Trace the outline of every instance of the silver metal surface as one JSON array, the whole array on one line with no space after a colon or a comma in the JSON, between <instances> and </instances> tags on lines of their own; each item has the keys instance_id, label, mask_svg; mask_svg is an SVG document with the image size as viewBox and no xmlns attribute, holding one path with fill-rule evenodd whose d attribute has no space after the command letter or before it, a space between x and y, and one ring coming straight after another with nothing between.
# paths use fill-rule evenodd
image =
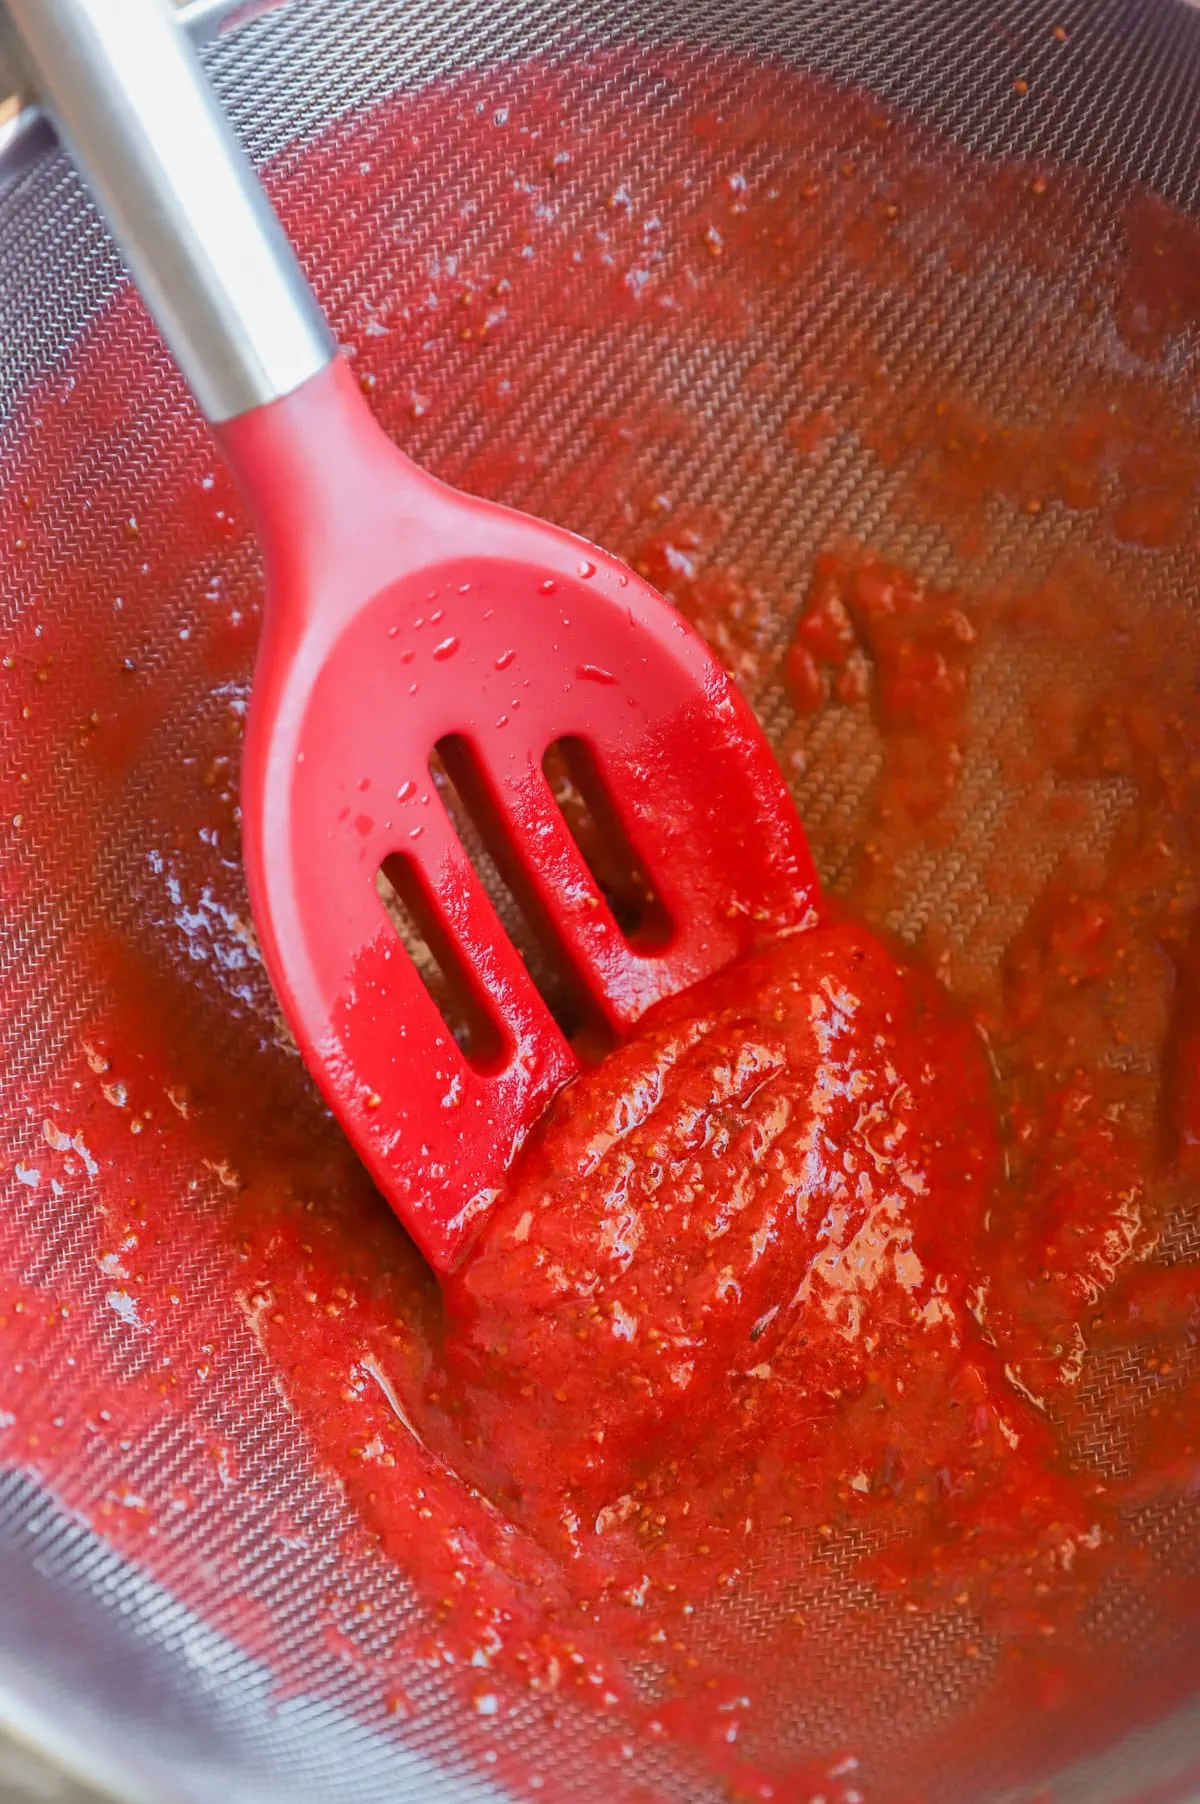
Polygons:
<instances>
[{"instance_id":1,"label":"silver metal surface","mask_svg":"<svg viewBox=\"0 0 1200 1804\"><path fill-rule=\"evenodd\" d=\"M455 1740L456 1709L437 1672L413 1673L414 1720L382 1722L372 1676L317 1633L357 1521L349 1502L324 1480L242 1311L224 1317L216 1267L198 1260L180 1271L180 1308L197 1343L217 1320L227 1352L212 1376L212 1416L254 1476L254 1490L190 1512L179 1532L180 1563L202 1556L216 1577L254 1565L253 1600L288 1651L281 1674L230 1641L125 1553L74 1516L43 1475L0 1470L0 1720L109 1791L143 1804L475 1804L502 1796L497 1780L468 1769ZM1200 16L1178 0L731 0L346 0L297 0L206 47L204 61L241 138L293 202L305 200L309 144L337 139L340 118L455 71L503 68L503 77L463 86L464 106L500 93L520 113L560 53L641 42L652 81L654 46L687 46L697 84L723 45L750 55L743 98L752 105L758 59L803 65L939 125L980 156L1068 160L1149 187L1200 214ZM79 520L109 480L137 471L138 509L170 505L172 458L202 435L156 342L113 339L112 389L138 397L109 442L100 436L75 484L50 490L51 456L29 465L23 397L68 378L71 342L120 298L118 258L74 173L43 132L39 152L10 183L0 170L0 482L31 468L50 544L45 581L26 585L8 549L0 560L0 632L33 617L51 633L88 640L96 602L56 574L80 541ZM5 905L0 978L30 1000L0 1059L0 1117L12 1149L40 1131L30 1108L89 1009L63 924L117 925L133 944L163 936L161 895L146 874L148 798L176 778L201 709L229 711L183 630L211 607L200 567L146 629L162 711L153 746L113 815L98 817L79 767L38 717L20 741L37 783L55 781L61 834L80 850L76 887ZM1065 1766L1050 1754L1031 1778L1010 1777L1031 1726L1016 1720L950 1758L936 1736L954 1713L954 1647L914 1636L872 1652L904 1706L870 1713L859 1729L871 1797L878 1781L933 1804L1111 1804L1195 1798L1200 1725L1195 1698ZM657 397L691 381L712 408L712 457L686 472L689 499L741 521L756 508L781 519L796 584L834 527L874 539L880 481L866 456L833 461L811 481L745 476L747 440L781 439L823 318L864 305L860 293L814 289L765 349L684 337ZM328 205L305 250L327 312L349 340L365 302L456 242L466 217L478 235L477 270L512 189L502 133L484 163L454 130L412 153L401 112L376 115L379 182L367 211ZM548 454L513 499L620 546L608 496L565 495L580 420L631 416L649 400L615 330L591 356L559 352L511 371L528 437ZM939 263L912 305L888 310L885 340L900 356L932 334L960 368L1005 353L1015 371L1036 327L1048 338L1070 302L1065 286L963 285ZM19 1223L21 1257L37 1278L92 1263L92 1232L81 1201L26 1189L10 1167L0 1175L4 1219ZM664 155L655 114L602 58L581 64L562 105L575 130L601 106L629 120L630 168L658 172ZM470 363L429 374L444 385L431 407L405 419L405 445L436 470L470 431L495 433L495 409L470 413ZM591 1720L563 1715L552 1744L558 1796L583 1804L608 1796ZM201 1456L189 1440L147 1436L119 1466L87 1466L94 1488L114 1476L155 1498ZM358 1594L386 1647L408 1635L415 1603L402 1573L381 1552L369 1561ZM1154 1651L1152 1598L1105 1598L1094 1622L1097 1661L1124 1658L1133 1639ZM822 1687L831 1672L844 1690L845 1643L818 1634L796 1704L795 1745L824 1725ZM1160 1531L1187 1584L1195 1584L1198 1517L1182 1504ZM719 1794L651 1759L639 1774L652 1796L703 1804ZM846 803L833 766L812 768L803 799L814 820ZM1002 576L1023 568L1036 522L1023 518L996 554ZM163 1160L145 1192L151 1215L191 1178ZM344 165L323 163L331 197L359 178L357 138L344 134ZM229 1032L269 1033L270 999L253 993ZM526 1762L546 1731L534 1713L506 1736ZM751 356L771 393L742 408L739 388ZM216 1182L188 1205L217 1216L230 1195ZM941 555L932 529L912 557L936 577ZM989 852L985 842L965 867L982 890ZM220 907L245 907L232 866ZM89 676L74 693L80 719L94 703ZM113 1341L137 1381L139 1345ZM1015 104L1014 75L1030 79L1029 105ZM45 432L65 431L73 410L63 405ZM1196 593L1191 562L1169 579ZM245 562L220 573L246 588Z\"/></svg>"},{"instance_id":2,"label":"silver metal surface","mask_svg":"<svg viewBox=\"0 0 1200 1804\"><path fill-rule=\"evenodd\" d=\"M167 0L10 0L10 11L29 70L73 158L96 195L146 301L207 417L217 423L290 393L325 365L335 350L332 335L262 189L230 130Z\"/></svg>"},{"instance_id":3,"label":"silver metal surface","mask_svg":"<svg viewBox=\"0 0 1200 1804\"><path fill-rule=\"evenodd\" d=\"M0 191L41 155L54 147L54 128L43 110L21 56L12 23L4 5L0 3ZM286 0L174 0L177 15L195 45L201 46L283 4Z\"/></svg>"},{"instance_id":4,"label":"silver metal surface","mask_svg":"<svg viewBox=\"0 0 1200 1804\"><path fill-rule=\"evenodd\" d=\"M96 1804L100 1794L80 1786L69 1776L20 1743L0 1733L0 1799L5 1804Z\"/></svg>"}]
</instances>

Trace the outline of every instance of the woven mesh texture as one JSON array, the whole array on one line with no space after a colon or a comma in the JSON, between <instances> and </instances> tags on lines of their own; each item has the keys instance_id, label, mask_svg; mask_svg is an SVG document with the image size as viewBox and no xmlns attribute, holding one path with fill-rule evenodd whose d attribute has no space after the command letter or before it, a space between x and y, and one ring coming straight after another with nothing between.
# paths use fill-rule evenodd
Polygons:
<instances>
[{"instance_id":1,"label":"woven mesh texture","mask_svg":"<svg viewBox=\"0 0 1200 1804\"><path fill-rule=\"evenodd\" d=\"M676 85L727 57L733 93L752 102L755 57L805 68L897 107L979 159L1061 160L1091 172L1078 216L1056 215L1054 256L1037 266L998 231L967 273L933 250L950 211L926 221L929 281L903 305L849 279L838 254L813 268L801 320L785 307L752 338L721 343L704 325L683 329L650 397L644 327L623 324L567 356L552 337L522 364L516 422L541 455L510 473L502 498L628 553L632 539L620 498L571 473L579 422L680 401L715 426L702 454L665 434L632 485L657 484L722 517L721 561L753 562L773 594L801 599L816 551L851 536L949 586L963 578L964 550L936 519L896 512L897 472L856 442L838 440L801 487L782 469L747 472L754 442L782 438L823 345L855 328L900 382L951 380L983 408L1003 405L1036 341L1044 391L1128 361L1107 320L1060 330L1086 269L1103 260L1119 229L1118 193L1141 181L1186 211L1200 211L1200 19L1176 0L824 0L574 1L294 0L205 50L216 87L256 160L272 160L283 213L306 211L303 257L339 332L354 338L368 297L454 239L469 205L476 253L499 222L507 174L451 140L406 158L379 128L373 178L356 171L357 212L338 202L336 132L321 166L329 203L314 222L306 149L345 116L448 73L500 66L478 89L491 105L521 105L551 62L571 122L619 107L629 118L628 170L664 180L652 47L669 44ZM55 1494L26 1471L0 1469L0 1683L25 1727L126 1796L171 1799L470 1800L506 1795L455 1737L456 1703L428 1668L410 1676L411 1722L390 1721L371 1673L343 1658L316 1627L356 1530L350 1504L324 1477L249 1325L233 1318L220 1280L222 1183L160 1160L135 1172L145 1208L190 1186L199 1229L177 1274L179 1350L213 1342L227 1350L206 1409L249 1482L224 1493L181 1430L167 1426L118 1460L81 1436L78 1466ZM4 1283L96 1285L94 1207L83 1192L30 1185L47 1094L98 1005L74 948L97 924L116 923L133 939L175 931L165 891L146 855L188 740L244 701L245 679L204 687L188 646L214 571L201 560L145 643L159 709L147 754L123 790L89 782L37 725L3 721L0 736L43 800L41 833L7 843L1 958ZM71 416L71 391L52 386L81 330L120 357L128 408L81 447L75 481L55 489L62 524L33 581L18 567L0 572L0 632L89 630L53 616L61 560L87 561L92 497L140 493L137 512L150 517L169 472L211 460L202 430L149 327L130 338L117 258L76 176L50 151L0 189L0 480L39 489L59 441L44 429L27 456L31 386ZM826 1569L829 1645L789 1712L794 1743L851 1741L861 1751L866 1796L946 1800L1053 1797L1095 1801L1193 1795L1200 1743L1194 1704L1067 1764L1025 1724L991 1720L986 1741L948 1753L945 1736L980 1685L951 1624L931 1614L850 1656L837 1638L850 1561L834 1547ZM1022 798L996 794L997 741L1026 684L1037 646L981 672L982 715L959 793L970 832L913 860L890 895L884 924L913 940L935 924L967 989L987 983L1025 906L986 881ZM800 735L779 669L790 618L784 609L738 672L790 770L825 880L836 888L851 870L881 752L870 721L831 709ZM246 943L240 873L230 857L191 929L222 952L204 980L231 1009L232 1032L279 1043L272 998ZM62 1499L119 1484L153 1499L186 1485L197 1500L188 1534L148 1566ZM1135 1677L1165 1662L1200 1661L1195 1635L1139 1591L1100 1597L1091 1626L1099 1658L1121 1659ZM435 367L436 405L411 409L410 450L430 467L466 482L493 429L465 381ZM507 1728L530 1770L549 1760L564 1797L595 1800L616 1784L589 1713L563 1710L550 1751L535 1719ZM1014 519L970 560L974 583L994 588L1092 538L1087 518ZM1129 1527L1156 1572L1180 1586L1200 1579L1200 1517L1189 1499L1154 1505ZM1119 1354L1089 1365L1072 1425L1081 1458L1121 1469L1127 1410L1112 1403ZM1164 658L1195 662L1195 550L1184 544L1154 559ZM233 1571L269 1630L247 1645L178 1595L199 1546L214 1572ZM383 1554L355 1543L355 1592L387 1645L422 1607ZM725 1795L683 1758L653 1747L639 1753L639 1776L666 1799ZM47 1395L84 1417L94 1383L56 1342L43 1372ZM1129 798L1119 780L1086 786L1086 834L1103 844ZM219 574L226 597L252 596L259 581L252 546L237 538ZM144 1344L137 1323L115 1314L104 1358L135 1377ZM1094 552L1115 585L1144 585L1144 553L1116 543ZM1173 1257L1196 1251L1195 1199L1181 1193L1167 1235ZM1184 337L1167 374L1181 395L1195 388L1197 353ZM1032 835L1011 857L1048 871L1062 846ZM88 671L81 663L55 717L88 714ZM817 400L837 412L850 378L835 366L816 379ZM771 1619L751 1631L771 1671ZM564 217L595 204L583 177ZM167 875L187 871L187 852L166 849Z\"/></svg>"}]
</instances>

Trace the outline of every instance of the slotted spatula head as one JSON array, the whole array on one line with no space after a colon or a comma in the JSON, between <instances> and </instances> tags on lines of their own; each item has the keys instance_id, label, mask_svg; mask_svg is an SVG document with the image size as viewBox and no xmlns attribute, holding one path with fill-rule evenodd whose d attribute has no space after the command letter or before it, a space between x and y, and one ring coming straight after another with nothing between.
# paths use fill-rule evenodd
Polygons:
<instances>
[{"instance_id":1,"label":"slotted spatula head","mask_svg":"<svg viewBox=\"0 0 1200 1804\"><path fill-rule=\"evenodd\" d=\"M593 1026L619 1037L655 1002L708 975L762 938L808 920L816 887L803 835L767 742L703 644L647 585L572 535L451 491L412 466L375 424L254 174L234 141L166 0L13 0L13 16L44 93L115 229L143 292L242 482L258 521L268 572L268 598L243 774L243 828L250 894L268 969L302 1052L371 1172L435 1268L452 1265L546 1101L577 1067L577 1054L553 1019L478 881L431 778L430 757L441 748L500 864ZM542 768L547 747L565 739L589 763L601 824L627 842L656 899L657 934L624 936L553 799ZM379 897L381 869L417 915L426 942L473 1013L480 1031L461 1048L433 1003Z\"/></svg>"},{"instance_id":2,"label":"slotted spatula head","mask_svg":"<svg viewBox=\"0 0 1200 1804\"><path fill-rule=\"evenodd\" d=\"M255 917L273 983L307 1062L377 1181L435 1268L454 1263L550 1095L577 1070L577 1058L485 894L430 771L439 746L542 941L595 1025L620 1037L651 1007L774 934L810 920L817 888L804 836L780 772L752 715L708 649L682 618L635 574L572 534L448 489L413 466L377 428L346 365L337 362L289 397L224 425L220 436L255 505L268 558L269 606L251 706L242 791L244 849ZM583 750L605 796L604 820L627 840L654 893L658 926L653 935L624 934L551 792L542 764L548 748L564 739ZM461 1046L439 1012L381 900L375 877L382 868L402 893L483 1030Z\"/></svg>"}]
</instances>

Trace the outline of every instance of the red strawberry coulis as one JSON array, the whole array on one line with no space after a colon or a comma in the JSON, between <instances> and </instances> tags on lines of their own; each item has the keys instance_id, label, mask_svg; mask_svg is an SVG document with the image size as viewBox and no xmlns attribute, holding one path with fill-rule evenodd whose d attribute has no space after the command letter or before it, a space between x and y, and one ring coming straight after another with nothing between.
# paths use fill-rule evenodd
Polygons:
<instances>
[{"instance_id":1,"label":"red strawberry coulis","mask_svg":"<svg viewBox=\"0 0 1200 1804\"><path fill-rule=\"evenodd\" d=\"M987 166L862 98L783 67L637 51L452 78L335 125L274 168L273 189L373 402L395 437L450 481L557 517L637 563L707 635L768 723L795 789L829 894L825 918L668 1004L556 1098L467 1260L439 1290L321 1107L275 1014L247 918L237 844L237 760L260 606L259 575L242 509L131 295L121 290L24 406L0 504L12 625L0 680L10 745L0 784L5 914L58 923L26 984L0 992L9 1065L0 1236L0 1463L36 1475L67 1508L275 1674L279 1693L328 1688L381 1734L414 1739L448 1686L461 1756L526 1796L581 1796L554 1749L585 1735L597 1796L856 1801L926 1795L918 1771L1012 1784L1172 1704L1196 1677L1195 1586L1145 1526L1191 1508L1200 1469L1200 1282L1187 1203L1200 1158L1200 759L1195 704L1200 431L1159 372L1196 323L1200 231L1153 196L1110 196L1072 169ZM1054 344L1027 350L1018 405L997 412L963 389L928 292L935 258L968 290L997 266L1081 288ZM853 454L882 499L867 530L821 512L829 470ZM303 1615L278 1611L263 1552L333 1559ZM462 145L480 192L420 213L446 139ZM739 379L715 392L670 378L677 352L737 357ZM906 307L924 324L926 363L889 362L889 319ZM733 505L750 487L808 510L803 535ZM1064 246L1106 207L1109 249L1073 270ZM521 386L550 360L564 408L533 415ZM803 329L822 276L862 303ZM578 96L634 74L629 108L616 119ZM19 1055L31 1005L53 1050L29 1068ZM1102 366L1083 354L1101 315L1124 348ZM571 383L612 367L579 410ZM1133 1598L1142 1656L1121 1651Z\"/></svg>"}]
</instances>

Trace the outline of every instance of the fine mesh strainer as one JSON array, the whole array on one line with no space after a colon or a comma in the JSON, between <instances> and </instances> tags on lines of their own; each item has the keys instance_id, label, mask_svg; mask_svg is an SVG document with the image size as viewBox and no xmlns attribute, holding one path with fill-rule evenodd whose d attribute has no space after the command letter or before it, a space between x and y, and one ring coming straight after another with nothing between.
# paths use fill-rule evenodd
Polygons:
<instances>
[{"instance_id":1,"label":"fine mesh strainer","mask_svg":"<svg viewBox=\"0 0 1200 1804\"><path fill-rule=\"evenodd\" d=\"M967 552L936 518L896 513L894 459L840 442L802 487L749 463L750 440L782 434L803 384L843 402L845 371L812 372L837 321L852 317L891 370L951 372L981 402L1015 394L1035 343L1044 384L1069 389L1084 364L1121 370L1124 353L1103 328L1065 331L1080 272L1105 259L1122 194L1139 182L1185 211L1200 210L1200 18L1178 0L754 4L452 5L365 0L293 0L213 39L204 52L217 91L257 160L272 160L284 215L305 199L309 148L321 139L329 203L302 251L327 311L348 337L394 266L434 257L471 217L477 250L505 186L505 166L476 161L467 132L408 157L376 131L375 231L357 232L336 198L356 141L336 124L403 90L462 72L466 107L521 104L553 68L568 127L614 111L629 117L631 167L653 168L659 149L654 110L669 99L653 50L669 46L673 81L735 54L739 98L754 100L756 62L814 70L812 140L828 148L834 94L852 88L900 110L973 158L1093 171L1078 218L1056 218L1056 256L1018 260L1000 238L966 275L932 250L953 205L945 191L929 216L924 285L886 306L838 270L816 269L802 319L780 316L774 343L751 346L683 333L651 397L638 359L595 350L529 357L519 405L548 466L515 467L503 497L629 552L622 497L572 483L570 450L582 420L684 401L713 421L702 458L675 452L664 428L659 479L727 517L720 553L733 566L773 522L771 588L797 606L815 553L849 534L949 585L972 560L993 585L1046 554L1045 532L1087 537L1088 526L1027 518ZM380 1709L371 1678L314 1630L355 1526L349 1502L325 1480L253 1334L233 1319L216 1323L231 1351L211 1404L256 1486L203 1493L176 1561L139 1559L85 1504L116 1477L96 1464L0 1465L0 1718L118 1797L144 1799L482 1800L507 1794L455 1736L456 1700L426 1671L409 1687L420 1706L405 1724ZM76 774L57 775L54 735L6 719L7 751L56 797L60 839L88 829L76 864L10 838L0 994L4 1191L0 1286L94 1271L90 1197L34 1181L45 1091L96 1004L70 952L77 929L114 920L135 938L171 929L144 869L155 788L183 758L202 686L189 659L188 610L201 606L204 572L152 649L162 713L141 783L109 815ZM76 510L141 471L150 511L164 458L203 458L202 434L154 337L106 325L121 271L90 203L54 146L24 135L0 190L0 453L8 487L47 480L71 428L72 345L89 326L121 357L129 404L80 455L79 483L54 490L62 516L34 580L16 559L2 571L4 633L66 627L62 555L87 556ZM866 1798L1124 1800L1200 1796L1200 1704L1183 1683L1146 1723L1053 1741L1028 1719L996 1720L965 1744L949 1735L970 1697L958 1658L928 1625L880 1643L850 1716L835 1636L795 1701L793 1736L854 1744ZM939 925L968 986L996 967L1021 906L990 891L986 871L1014 816L988 809L983 768L965 779L976 837L930 854L889 899L886 925L912 938ZM831 714L798 746L773 627L738 672L785 756L828 883L846 878L876 747ZM1200 1672L1195 1628L1164 1627L1147 1597L1104 1597L1092 1623L1098 1661ZM472 413L448 374L440 406L408 408L410 449L469 486L469 457L487 449L488 414ZM557 1794L589 1801L612 1790L592 1722L566 1714L548 1751L535 1724L507 1731L553 1771ZM171 1582L197 1554L245 1582L271 1633L239 1640ZM1145 1526L1145 1544L1180 1589L1196 1582L1200 1525L1186 1498L1163 1505ZM1156 556L1150 590L1168 607L1177 658L1195 661L1200 638L1186 629L1196 556L1186 542ZM421 1606L388 1560L358 1553L356 1573L383 1638L401 1633ZM121 1484L153 1499L187 1476L189 1448L154 1439L122 1451ZM718 1799L715 1781L647 1747L622 1795ZM220 1309L217 1238L177 1276L191 1341L205 1341ZM45 1365L47 1411L69 1412L95 1377L54 1353ZM275 1030L261 977L226 961L229 1004ZM1080 1444L1092 1456L1113 1432L1100 1378L1083 1400ZM1163 380L1190 399L1198 365L1186 330L1172 342ZM168 1163L139 1177L148 1212L191 1179ZM1089 795L1089 832L1102 841L1123 805L1119 785ZM1017 663L987 672L997 723L1025 681ZM1105 551L1113 581L1147 588L1144 551ZM1195 1250L1195 1197L1182 1194L1169 1232L1178 1257ZM252 551L239 541L222 576L232 591L255 584ZM141 1346L126 1320L114 1326L106 1357L136 1367ZM193 1202L215 1221L222 1206L220 1175ZM1012 855L1038 867L1055 849L1015 840ZM237 916L237 874L207 906ZM78 713L87 713L87 670L79 671ZM756 1642L769 1669L770 1621ZM275 1532L283 1500L295 1532Z\"/></svg>"}]
</instances>

